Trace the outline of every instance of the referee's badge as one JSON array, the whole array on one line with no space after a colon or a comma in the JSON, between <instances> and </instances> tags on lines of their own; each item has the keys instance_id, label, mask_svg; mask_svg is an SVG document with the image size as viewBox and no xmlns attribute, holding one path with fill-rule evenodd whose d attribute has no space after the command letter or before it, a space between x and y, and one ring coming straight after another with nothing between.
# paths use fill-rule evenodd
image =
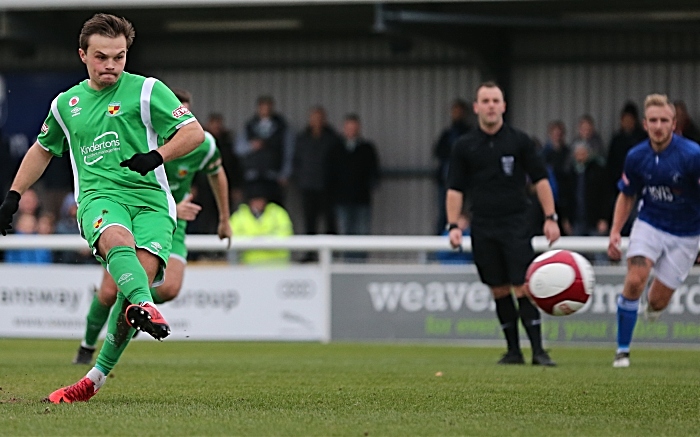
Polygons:
<instances>
[{"instance_id":1,"label":"referee's badge","mask_svg":"<svg viewBox=\"0 0 700 437\"><path fill-rule=\"evenodd\" d=\"M514 156L502 156L501 158L501 162L503 171L506 175L511 176L513 175L514 163Z\"/></svg>"}]
</instances>

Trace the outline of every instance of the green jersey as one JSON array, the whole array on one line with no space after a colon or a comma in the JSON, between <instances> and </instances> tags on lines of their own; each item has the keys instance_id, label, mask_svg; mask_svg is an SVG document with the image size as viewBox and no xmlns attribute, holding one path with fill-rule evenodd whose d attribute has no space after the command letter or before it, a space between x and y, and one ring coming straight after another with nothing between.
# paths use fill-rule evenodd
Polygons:
<instances>
[{"instance_id":1,"label":"green jersey","mask_svg":"<svg viewBox=\"0 0 700 437\"><path fill-rule=\"evenodd\" d=\"M156 79L144 77L123 72L115 84L99 91L91 88L85 80L56 97L38 138L39 145L57 157L69 151L73 171L77 202L79 207L97 198L107 197L126 205L151 208L162 211L168 211L174 221L176 216L175 202L170 194L165 169L161 166L144 176L120 166L120 162L132 157L136 153L145 153L158 148L161 142L158 138L170 138L181 127L196 120L165 85Z\"/></svg>"},{"instance_id":2,"label":"green jersey","mask_svg":"<svg viewBox=\"0 0 700 437\"><path fill-rule=\"evenodd\" d=\"M168 162L164 165L171 192L175 202L179 203L189 193L192 183L197 172L202 171L209 175L217 173L221 167L221 161L220 154L213 136L209 133L205 131L205 141L196 148L196 149L184 156Z\"/></svg>"}]
</instances>

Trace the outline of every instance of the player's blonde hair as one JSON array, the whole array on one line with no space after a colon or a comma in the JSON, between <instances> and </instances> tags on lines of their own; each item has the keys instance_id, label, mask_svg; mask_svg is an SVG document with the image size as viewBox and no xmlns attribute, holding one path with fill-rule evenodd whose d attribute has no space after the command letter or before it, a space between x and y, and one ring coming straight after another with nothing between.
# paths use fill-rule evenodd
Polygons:
<instances>
[{"instance_id":1,"label":"player's blonde hair","mask_svg":"<svg viewBox=\"0 0 700 437\"><path fill-rule=\"evenodd\" d=\"M674 117L676 113L674 105L668 99L667 95L663 94L649 94L645 99L644 105L645 111L650 107L654 106L661 107L666 107L670 108L672 112Z\"/></svg>"}]
</instances>

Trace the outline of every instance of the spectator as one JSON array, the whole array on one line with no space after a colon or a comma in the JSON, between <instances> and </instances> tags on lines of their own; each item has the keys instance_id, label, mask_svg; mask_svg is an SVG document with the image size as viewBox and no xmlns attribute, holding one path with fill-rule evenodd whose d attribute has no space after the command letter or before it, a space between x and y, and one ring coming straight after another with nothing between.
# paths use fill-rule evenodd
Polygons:
<instances>
[{"instance_id":1,"label":"spectator","mask_svg":"<svg viewBox=\"0 0 700 437\"><path fill-rule=\"evenodd\" d=\"M59 217L55 225L54 233L64 235L73 234L77 235L80 234L77 218L77 206L73 193L69 193L64 198L60 210ZM59 251L55 252L54 261L56 262L74 264L92 264L97 263L91 253L90 249L86 245L85 249L77 251Z\"/></svg>"},{"instance_id":2,"label":"spectator","mask_svg":"<svg viewBox=\"0 0 700 437\"><path fill-rule=\"evenodd\" d=\"M319 218L323 218L326 234L336 234L336 222L329 191L329 162L331 150L343 140L327 122L325 109L319 105L310 110L308 126L297 136L295 144L295 152L293 166L293 177L301 192L305 234L310 235L317 234L317 223Z\"/></svg>"},{"instance_id":3,"label":"spectator","mask_svg":"<svg viewBox=\"0 0 700 437\"><path fill-rule=\"evenodd\" d=\"M618 193L617 184L622 174L624 162L628 152L631 148L648 137L643 128L639 119L638 107L632 102L627 102L621 111L619 129L612 137L608 151L606 166L606 170L608 182L608 197L610 201L609 207L608 220L611 220L612 216L613 204ZM628 223L622 228L622 235L628 236L631 228L632 223L637 214L633 211L628 219Z\"/></svg>"},{"instance_id":4,"label":"spectator","mask_svg":"<svg viewBox=\"0 0 700 437\"><path fill-rule=\"evenodd\" d=\"M548 177L554 198L556 211L560 209L560 187L567 171L571 158L571 150L569 146L565 141L566 131L565 124L560 120L555 120L548 123L547 134L547 140L541 152L548 175ZM533 210L537 218L534 229L536 230L535 235L541 234L542 224L544 217L538 202L532 202L536 206ZM530 194L531 198L535 198L536 194L531 186ZM559 222L560 227L563 225Z\"/></svg>"},{"instance_id":5,"label":"spectator","mask_svg":"<svg viewBox=\"0 0 700 437\"><path fill-rule=\"evenodd\" d=\"M52 262L51 251L46 249L15 249L5 251L5 263L36 264L44 264ZM18 213L15 223L15 235L32 235L37 233L38 225L38 221L35 215L27 213Z\"/></svg>"},{"instance_id":6,"label":"spectator","mask_svg":"<svg viewBox=\"0 0 700 437\"><path fill-rule=\"evenodd\" d=\"M574 150L574 160L571 164L564 183L561 188L561 212L563 228L567 235L584 236L594 236L607 235L608 227L608 201L607 196L609 192L605 175L605 169L599 156L592 155L591 151L585 143L580 143Z\"/></svg>"},{"instance_id":7,"label":"spectator","mask_svg":"<svg viewBox=\"0 0 700 437\"><path fill-rule=\"evenodd\" d=\"M22 196L19 203L18 214L29 214L38 217L40 212L40 208L41 204L37 192L32 189L28 189Z\"/></svg>"},{"instance_id":8,"label":"spectator","mask_svg":"<svg viewBox=\"0 0 700 437\"><path fill-rule=\"evenodd\" d=\"M42 212L51 213L54 217L58 216L63 199L65 195L73 191L73 178L70 158L67 156L61 156L51 160L45 171L41 177L37 186L37 191L41 200L41 206Z\"/></svg>"},{"instance_id":9,"label":"spectator","mask_svg":"<svg viewBox=\"0 0 700 437\"><path fill-rule=\"evenodd\" d=\"M369 235L371 230L371 210L372 192L378 184L379 174L379 161L375 145L360 136L360 120L356 114L350 114L345 117L343 132L344 140L334 146L330 157L331 191L335 204L335 209L338 222L338 233L345 235Z\"/></svg>"},{"instance_id":10,"label":"spectator","mask_svg":"<svg viewBox=\"0 0 700 437\"><path fill-rule=\"evenodd\" d=\"M231 200L242 200L242 185L243 181L240 167L241 163L233 148L233 140L232 133L226 128L222 114L216 113L211 113L204 129L212 135L215 139L222 158L222 162L229 184L229 189L231 192ZM235 190L237 194L232 194Z\"/></svg>"},{"instance_id":11,"label":"spectator","mask_svg":"<svg viewBox=\"0 0 700 437\"><path fill-rule=\"evenodd\" d=\"M266 180L274 183L274 191L270 193L270 200L282 205L284 198L283 189L286 185L292 170L293 149L294 149L292 133L283 117L275 111L273 98L269 96L258 97L256 114L245 124L244 131L238 135L236 146L236 152L241 159L244 182L249 183L260 180Z\"/></svg>"},{"instance_id":12,"label":"spectator","mask_svg":"<svg viewBox=\"0 0 700 437\"><path fill-rule=\"evenodd\" d=\"M445 202L446 188L446 183L452 146L456 140L467 132L470 128L466 118L467 114L467 103L461 99L455 99L452 103L450 110L450 125L443 130L433 148L433 155L438 161L438 165L435 176L438 190L437 196L438 204L437 233L440 234L444 229L446 222Z\"/></svg>"},{"instance_id":13,"label":"spectator","mask_svg":"<svg viewBox=\"0 0 700 437\"><path fill-rule=\"evenodd\" d=\"M558 179L567 170L571 157L571 150L565 141L566 129L563 121L559 120L549 122L547 130L548 138L542 150L542 155L546 165L550 167Z\"/></svg>"},{"instance_id":14,"label":"spectator","mask_svg":"<svg viewBox=\"0 0 700 437\"><path fill-rule=\"evenodd\" d=\"M572 144L572 149L575 149L579 144L583 143L587 144L591 154L600 156L604 156L604 145L601 137L595 128L595 123L592 116L588 114L585 114L580 117L578 124L578 133Z\"/></svg>"},{"instance_id":15,"label":"spectator","mask_svg":"<svg viewBox=\"0 0 700 437\"><path fill-rule=\"evenodd\" d=\"M700 131L691 118L686 105L684 101L680 100L674 102L674 105L676 113L676 127L674 133L680 135L697 143L700 143Z\"/></svg>"},{"instance_id":16,"label":"spectator","mask_svg":"<svg viewBox=\"0 0 700 437\"><path fill-rule=\"evenodd\" d=\"M247 185L245 192L247 199L246 203L240 205L231 217L230 224L234 236L249 237L269 236L284 237L293 235L293 229L291 220L286 210L280 205L269 202L269 193L276 188L271 181L255 181ZM242 252L239 259L242 264L254 265L267 264L283 264L289 262L291 255L289 250L281 249L279 250L247 250Z\"/></svg>"},{"instance_id":17,"label":"spectator","mask_svg":"<svg viewBox=\"0 0 700 437\"><path fill-rule=\"evenodd\" d=\"M469 252L463 252L460 246L460 250L442 251L436 253L437 260L442 264L469 264L473 263L473 255ZM459 215L456 223L461 230L463 237L470 237L470 221L467 214L463 213ZM442 233L443 236L449 236L449 231L445 228Z\"/></svg>"}]
</instances>

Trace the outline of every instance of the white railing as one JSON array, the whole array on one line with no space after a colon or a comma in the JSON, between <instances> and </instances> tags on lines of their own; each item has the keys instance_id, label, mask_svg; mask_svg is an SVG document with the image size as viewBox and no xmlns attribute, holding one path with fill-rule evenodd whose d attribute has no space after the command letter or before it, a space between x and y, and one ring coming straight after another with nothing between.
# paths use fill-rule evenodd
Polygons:
<instances>
[{"instance_id":1,"label":"white railing","mask_svg":"<svg viewBox=\"0 0 700 437\"><path fill-rule=\"evenodd\" d=\"M300 235L283 238L269 237L232 237L230 250L263 249L316 250L320 252L329 251L350 251L354 250L387 252L396 251L440 251L449 249L448 237L440 236L347 236L325 235L309 236ZM4 237L0 236L0 250L17 249L35 249L42 248L56 250L81 250L87 248L87 243L77 235L9 235ZM533 238L533 246L536 252L543 252L550 249L565 249L586 252L606 252L608 245L608 237L562 237L550 248L545 238L540 236ZM219 252L227 251L227 242L219 240L216 235L188 235L186 243L189 250ZM470 238L465 238L463 242L463 251L472 251ZM628 238L623 238L622 249L627 249Z\"/></svg>"}]
</instances>

